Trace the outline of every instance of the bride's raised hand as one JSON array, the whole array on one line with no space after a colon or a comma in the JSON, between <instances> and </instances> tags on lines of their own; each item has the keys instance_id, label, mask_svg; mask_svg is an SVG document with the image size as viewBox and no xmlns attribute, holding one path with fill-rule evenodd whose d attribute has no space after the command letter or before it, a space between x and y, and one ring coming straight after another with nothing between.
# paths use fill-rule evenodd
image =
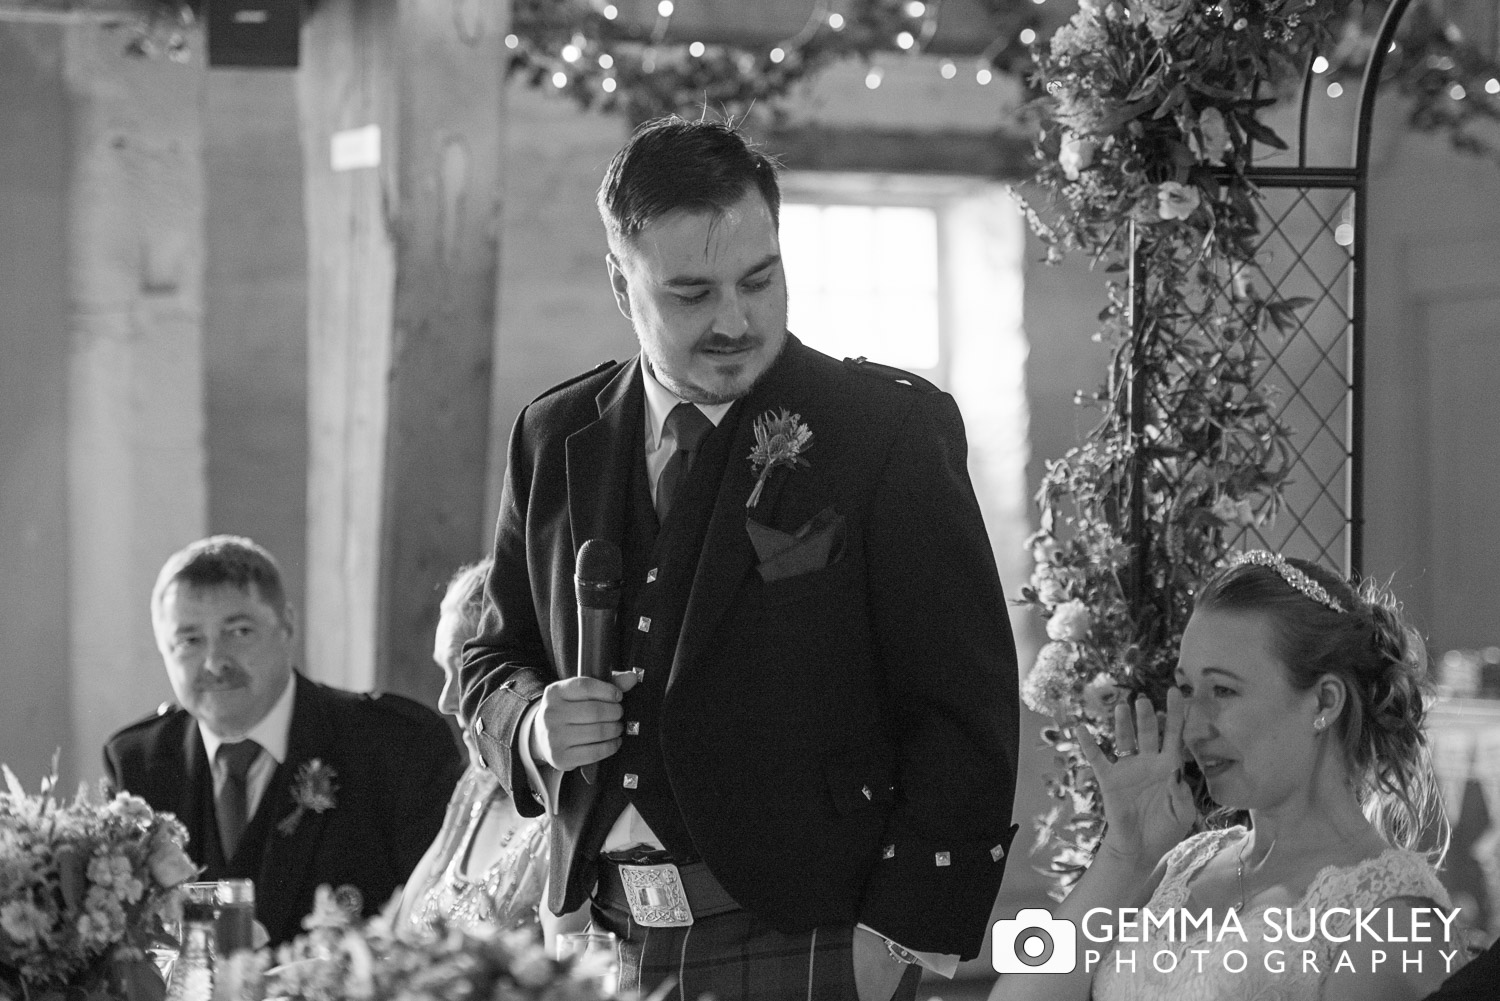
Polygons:
<instances>
[{"instance_id":1,"label":"bride's raised hand","mask_svg":"<svg viewBox=\"0 0 1500 1001\"><path fill-rule=\"evenodd\" d=\"M1164 733L1151 699L1141 696L1132 707L1124 701L1115 705L1116 756L1108 757L1081 721L1072 728L1100 784L1108 827L1106 847L1150 868L1189 833L1196 817L1192 794L1183 777L1182 735L1186 716L1183 696L1174 686L1168 689Z\"/></svg>"}]
</instances>

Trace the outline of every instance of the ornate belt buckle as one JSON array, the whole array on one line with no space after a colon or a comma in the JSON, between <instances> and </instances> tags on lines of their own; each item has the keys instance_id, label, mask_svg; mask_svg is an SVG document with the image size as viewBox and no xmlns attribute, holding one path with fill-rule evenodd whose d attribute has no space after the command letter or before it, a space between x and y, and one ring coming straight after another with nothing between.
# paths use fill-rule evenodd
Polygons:
<instances>
[{"instance_id":1,"label":"ornate belt buckle","mask_svg":"<svg viewBox=\"0 0 1500 1001\"><path fill-rule=\"evenodd\" d=\"M631 865L623 864L618 866L633 919L638 924L645 927L684 927L693 924L694 920L677 867L672 864L665 863L652 865Z\"/></svg>"}]
</instances>

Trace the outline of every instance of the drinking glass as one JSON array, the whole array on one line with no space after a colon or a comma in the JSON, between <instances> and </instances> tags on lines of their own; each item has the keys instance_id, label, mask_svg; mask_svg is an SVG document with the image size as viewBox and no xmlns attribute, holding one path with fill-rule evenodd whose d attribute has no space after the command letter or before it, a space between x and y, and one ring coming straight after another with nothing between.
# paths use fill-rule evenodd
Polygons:
<instances>
[{"instance_id":1,"label":"drinking glass","mask_svg":"<svg viewBox=\"0 0 1500 1001\"><path fill-rule=\"evenodd\" d=\"M618 939L613 933L595 929L585 931L561 933L556 936L555 952L559 961L572 960L574 968L580 975L596 984L602 993L610 996L617 990L620 970Z\"/></svg>"}]
</instances>

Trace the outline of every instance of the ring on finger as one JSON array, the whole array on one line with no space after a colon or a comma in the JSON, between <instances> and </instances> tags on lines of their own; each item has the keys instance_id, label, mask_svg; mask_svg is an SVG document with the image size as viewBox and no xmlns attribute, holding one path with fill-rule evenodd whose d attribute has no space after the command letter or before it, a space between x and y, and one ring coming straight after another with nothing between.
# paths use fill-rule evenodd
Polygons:
<instances>
[{"instance_id":1,"label":"ring on finger","mask_svg":"<svg viewBox=\"0 0 1500 1001\"><path fill-rule=\"evenodd\" d=\"M1116 750L1115 754L1116 760L1134 756L1139 754L1139 748L1135 749L1128 749Z\"/></svg>"}]
</instances>

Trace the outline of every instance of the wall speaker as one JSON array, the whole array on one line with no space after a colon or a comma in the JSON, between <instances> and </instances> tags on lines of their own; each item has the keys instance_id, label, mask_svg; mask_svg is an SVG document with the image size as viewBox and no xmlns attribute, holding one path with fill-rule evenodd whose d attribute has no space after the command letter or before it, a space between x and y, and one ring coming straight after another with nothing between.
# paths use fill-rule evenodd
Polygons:
<instances>
[{"instance_id":1,"label":"wall speaker","mask_svg":"<svg viewBox=\"0 0 1500 1001\"><path fill-rule=\"evenodd\" d=\"M299 45L303 0L203 0L209 67L296 67L299 62Z\"/></svg>"}]
</instances>

